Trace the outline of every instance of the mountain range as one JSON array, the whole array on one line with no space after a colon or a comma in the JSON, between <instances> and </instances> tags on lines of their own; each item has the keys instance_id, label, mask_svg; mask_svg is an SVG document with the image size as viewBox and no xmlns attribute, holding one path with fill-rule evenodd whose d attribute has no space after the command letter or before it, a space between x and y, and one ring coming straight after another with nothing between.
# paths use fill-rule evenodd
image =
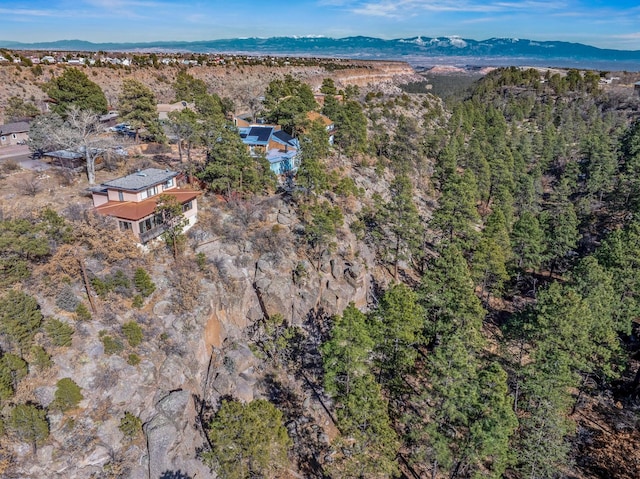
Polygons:
<instances>
[{"instance_id":1,"label":"mountain range","mask_svg":"<svg viewBox=\"0 0 640 479\"><path fill-rule=\"evenodd\" d=\"M640 71L640 51L602 49L584 44L555 41L538 41L510 38L492 38L480 41L453 36L447 37L417 37L387 40L379 38L359 36L342 38L316 37L303 37L239 38L189 42L163 41L144 43L95 43L79 40L65 40L49 42L27 43L0 41L0 48L31 50L66 51L171 52L309 56L347 58L369 60L403 60L416 67L425 67L444 64L461 66L512 65L530 65L587 68L605 70Z\"/></svg>"}]
</instances>

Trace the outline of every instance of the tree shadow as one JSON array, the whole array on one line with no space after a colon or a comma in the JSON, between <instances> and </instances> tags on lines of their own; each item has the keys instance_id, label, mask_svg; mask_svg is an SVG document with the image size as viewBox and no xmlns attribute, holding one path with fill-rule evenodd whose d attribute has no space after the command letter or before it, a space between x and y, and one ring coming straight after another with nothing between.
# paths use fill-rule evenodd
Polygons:
<instances>
[{"instance_id":1,"label":"tree shadow","mask_svg":"<svg viewBox=\"0 0 640 479\"><path fill-rule=\"evenodd\" d=\"M177 471L166 471L161 474L160 479L192 479L192 477L186 474L179 470Z\"/></svg>"}]
</instances>

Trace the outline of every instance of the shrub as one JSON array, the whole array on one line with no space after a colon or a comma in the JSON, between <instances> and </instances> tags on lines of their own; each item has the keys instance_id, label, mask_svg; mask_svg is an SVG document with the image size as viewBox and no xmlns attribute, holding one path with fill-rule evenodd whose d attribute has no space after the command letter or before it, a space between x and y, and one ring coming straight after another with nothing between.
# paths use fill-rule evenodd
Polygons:
<instances>
[{"instance_id":1,"label":"shrub","mask_svg":"<svg viewBox=\"0 0 640 479\"><path fill-rule=\"evenodd\" d=\"M60 292L56 298L56 306L61 309L68 312L74 312L80 303L80 300L76 296L70 286L66 285Z\"/></svg>"},{"instance_id":2,"label":"shrub","mask_svg":"<svg viewBox=\"0 0 640 479\"><path fill-rule=\"evenodd\" d=\"M148 273L142 268L138 268L135 272L134 277L134 282L137 292L138 290L143 297L148 297L155 291L156 287Z\"/></svg>"},{"instance_id":3,"label":"shrub","mask_svg":"<svg viewBox=\"0 0 640 479\"><path fill-rule=\"evenodd\" d=\"M25 293L13 289L0 299L0 334L4 334L15 347L22 352L28 350L32 343L34 337L40 326L42 319L42 314L35 298Z\"/></svg>"},{"instance_id":4,"label":"shrub","mask_svg":"<svg viewBox=\"0 0 640 479\"><path fill-rule=\"evenodd\" d=\"M124 415L121 419L119 427L120 430L126 438L130 440L134 438L142 432L142 422L140 418L126 411Z\"/></svg>"},{"instance_id":5,"label":"shrub","mask_svg":"<svg viewBox=\"0 0 640 479\"><path fill-rule=\"evenodd\" d=\"M28 366L26 362L17 355L6 353L0 359L0 399L8 399L13 396L20 380L22 380L28 373Z\"/></svg>"},{"instance_id":6,"label":"shrub","mask_svg":"<svg viewBox=\"0 0 640 479\"><path fill-rule=\"evenodd\" d=\"M134 321L131 321L124 324L122 328L123 333L131 347L135 347L139 345L142 341L143 337L143 332L141 327Z\"/></svg>"},{"instance_id":7,"label":"shrub","mask_svg":"<svg viewBox=\"0 0 640 479\"><path fill-rule=\"evenodd\" d=\"M134 353L132 353L128 355L127 362L130 365L134 366L138 365L141 361L140 357L136 354Z\"/></svg>"},{"instance_id":8,"label":"shrub","mask_svg":"<svg viewBox=\"0 0 640 479\"><path fill-rule=\"evenodd\" d=\"M76 314L76 319L80 321L88 321L92 319L92 315L88 309L84 304L85 303L80 303L77 307L75 312Z\"/></svg>"},{"instance_id":9,"label":"shrub","mask_svg":"<svg viewBox=\"0 0 640 479\"><path fill-rule=\"evenodd\" d=\"M207 262L206 261L206 255L202 252L200 252L196 254L196 263L198 267L199 271L203 272L206 271Z\"/></svg>"},{"instance_id":10,"label":"shrub","mask_svg":"<svg viewBox=\"0 0 640 479\"><path fill-rule=\"evenodd\" d=\"M69 346L72 344L72 337L74 333L74 327L55 318L49 318L45 324L44 329L51 342L56 346L60 347Z\"/></svg>"},{"instance_id":11,"label":"shrub","mask_svg":"<svg viewBox=\"0 0 640 479\"><path fill-rule=\"evenodd\" d=\"M123 352L124 346L120 340L109 335L105 331L101 331L99 334L101 341L103 344L105 354L109 355L118 353Z\"/></svg>"},{"instance_id":12,"label":"shrub","mask_svg":"<svg viewBox=\"0 0 640 479\"><path fill-rule=\"evenodd\" d=\"M51 357L45 349L42 346L36 345L31 348L32 364L42 370L50 368L53 364Z\"/></svg>"},{"instance_id":13,"label":"shrub","mask_svg":"<svg viewBox=\"0 0 640 479\"><path fill-rule=\"evenodd\" d=\"M141 294L136 294L133 298L132 303L132 307L139 309L143 307L144 306L144 302L143 298Z\"/></svg>"},{"instance_id":14,"label":"shrub","mask_svg":"<svg viewBox=\"0 0 640 479\"><path fill-rule=\"evenodd\" d=\"M56 385L57 387L52 405L52 407L59 409L62 411L66 411L77 406L82 399L84 398L81 392L81 388L70 378L63 378L58 381Z\"/></svg>"}]
</instances>

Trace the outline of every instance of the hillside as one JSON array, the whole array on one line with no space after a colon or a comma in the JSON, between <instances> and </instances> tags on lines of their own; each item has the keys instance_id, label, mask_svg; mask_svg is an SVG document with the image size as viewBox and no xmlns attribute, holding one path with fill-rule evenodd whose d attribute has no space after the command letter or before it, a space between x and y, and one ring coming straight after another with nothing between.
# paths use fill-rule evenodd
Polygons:
<instances>
[{"instance_id":1,"label":"hillside","mask_svg":"<svg viewBox=\"0 0 640 479\"><path fill-rule=\"evenodd\" d=\"M189 84L234 100L237 113L261 95L266 116L290 118L282 105L300 107L318 87L344 89L341 101L328 92L324 111L336 120L335 143L329 148L325 127L292 124L302 143L302 163L294 180L277 188L259 156L252 158L221 116L197 112L193 160L179 161L176 145L130 144L128 157L110 162L96 174L98 183L152 166L165 171L181 170L198 179L181 187L199 189L198 222L178 241L165 237L143 248L93 210L86 176L55 169L32 173L4 163L0 183L0 473L8 478L308 478L389 477L634 478L640 461L638 327L640 312L639 98L625 77L603 86L594 72L499 68L471 81L417 76L402 63L356 62L349 68L238 66L189 67ZM177 68L83 69L114 105L124 78L134 78L149 86L160 101L173 101ZM43 99L38 83L61 73L62 67L45 66L39 77L29 68L0 67L8 96Z\"/></svg>"},{"instance_id":2,"label":"hillside","mask_svg":"<svg viewBox=\"0 0 640 479\"><path fill-rule=\"evenodd\" d=\"M370 84L384 85L411 81L415 74L413 70L408 64L400 62L377 62L339 61L323 60L319 65L307 66L235 65L211 66L198 66L189 68L189 73L196 78L205 81L210 91L233 100L238 113L247 112L249 101L262 94L271 80L290 74L308 83L317 90L324 78L332 78L339 87L343 88L348 85L356 85L364 87ZM87 75L102 88L111 107L117 108L118 99L122 86L122 81L128 78L139 80L150 88L155 93L158 103L172 103L175 95L172 86L180 67L176 65L161 65L157 68L147 67L86 67ZM8 98L16 96L36 102L40 108L45 108L46 95L39 86L60 75L65 65L40 65L42 72L36 75L34 68L11 65L0 65L0 80L3 85L0 95L0 113L6 107Z\"/></svg>"}]
</instances>

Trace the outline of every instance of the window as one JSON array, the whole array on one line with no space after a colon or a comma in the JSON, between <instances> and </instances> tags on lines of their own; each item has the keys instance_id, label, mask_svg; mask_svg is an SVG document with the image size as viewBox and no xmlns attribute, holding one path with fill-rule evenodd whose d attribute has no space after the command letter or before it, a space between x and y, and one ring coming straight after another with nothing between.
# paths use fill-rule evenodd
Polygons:
<instances>
[{"instance_id":1,"label":"window","mask_svg":"<svg viewBox=\"0 0 640 479\"><path fill-rule=\"evenodd\" d=\"M190 201L182 205L182 211L185 212L191 210L193 206L192 201Z\"/></svg>"},{"instance_id":2,"label":"window","mask_svg":"<svg viewBox=\"0 0 640 479\"><path fill-rule=\"evenodd\" d=\"M164 187L166 189L170 188L174 186L174 180L175 179L171 178L165 182Z\"/></svg>"},{"instance_id":3,"label":"window","mask_svg":"<svg viewBox=\"0 0 640 479\"><path fill-rule=\"evenodd\" d=\"M162 225L162 219L160 215L155 215L142 220L139 224L139 229L141 234L142 234L155 228Z\"/></svg>"},{"instance_id":4,"label":"window","mask_svg":"<svg viewBox=\"0 0 640 479\"><path fill-rule=\"evenodd\" d=\"M157 186L152 186L154 187L149 188L144 192L143 193L142 197L145 198L151 197L157 195L158 193L157 189L158 190Z\"/></svg>"},{"instance_id":5,"label":"window","mask_svg":"<svg viewBox=\"0 0 640 479\"><path fill-rule=\"evenodd\" d=\"M119 227L121 231L125 231L132 230L132 226L131 222L127 221L119 221Z\"/></svg>"},{"instance_id":6,"label":"window","mask_svg":"<svg viewBox=\"0 0 640 479\"><path fill-rule=\"evenodd\" d=\"M124 196L122 191L118 191L118 200L120 201L124 201Z\"/></svg>"}]
</instances>

